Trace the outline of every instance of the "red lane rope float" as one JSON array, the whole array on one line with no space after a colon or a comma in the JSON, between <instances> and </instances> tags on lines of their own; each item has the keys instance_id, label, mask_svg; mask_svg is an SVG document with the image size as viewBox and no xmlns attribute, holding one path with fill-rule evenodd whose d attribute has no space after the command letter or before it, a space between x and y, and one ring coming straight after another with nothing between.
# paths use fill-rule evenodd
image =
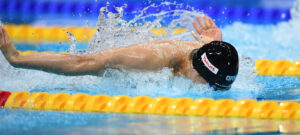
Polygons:
<instances>
[{"instance_id":1,"label":"red lane rope float","mask_svg":"<svg viewBox=\"0 0 300 135\"><path fill-rule=\"evenodd\" d=\"M132 113L149 114L172 115L182 115L205 116L228 117L264 118L273 119L300 119L300 105L298 102L288 101L284 101L279 103L275 101L262 101L258 102L254 100L247 99L235 101L231 99L222 99L216 100L208 98L200 98L194 100L190 98L180 98L160 97L152 98L148 96L141 96L131 97L124 95L118 95L111 97L107 95L101 95L75 94L71 95L63 93L50 94L46 92L35 92L31 94L27 92L13 92L1 91L0 96L1 102L5 104L4 107L9 108L18 108L42 110L72 111L81 112L95 112L118 113Z\"/></svg>"},{"instance_id":2,"label":"red lane rope float","mask_svg":"<svg viewBox=\"0 0 300 135\"><path fill-rule=\"evenodd\" d=\"M8 98L11 94L10 92L6 91L0 91L0 107L3 107L5 104Z\"/></svg>"}]
</instances>

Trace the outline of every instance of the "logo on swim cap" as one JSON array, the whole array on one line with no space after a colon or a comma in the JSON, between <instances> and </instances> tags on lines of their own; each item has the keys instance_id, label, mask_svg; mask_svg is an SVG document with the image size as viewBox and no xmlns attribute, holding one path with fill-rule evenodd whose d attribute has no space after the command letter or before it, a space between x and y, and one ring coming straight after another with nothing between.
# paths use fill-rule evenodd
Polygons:
<instances>
[{"instance_id":1,"label":"logo on swim cap","mask_svg":"<svg viewBox=\"0 0 300 135\"><path fill-rule=\"evenodd\" d=\"M218 68L217 68L212 64L211 63L207 58L206 53L203 53L201 56L201 58L204 64L209 70L215 74L217 74L219 70Z\"/></svg>"},{"instance_id":2,"label":"logo on swim cap","mask_svg":"<svg viewBox=\"0 0 300 135\"><path fill-rule=\"evenodd\" d=\"M234 81L236 78L236 76L232 76L228 75L227 77L226 75L226 81Z\"/></svg>"}]
</instances>

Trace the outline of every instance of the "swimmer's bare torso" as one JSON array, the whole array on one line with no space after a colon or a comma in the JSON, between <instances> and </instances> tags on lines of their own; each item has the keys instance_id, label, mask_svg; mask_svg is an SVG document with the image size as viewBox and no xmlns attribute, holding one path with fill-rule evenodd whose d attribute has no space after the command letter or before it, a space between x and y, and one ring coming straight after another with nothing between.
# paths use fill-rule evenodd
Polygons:
<instances>
[{"instance_id":1,"label":"swimmer's bare torso","mask_svg":"<svg viewBox=\"0 0 300 135\"><path fill-rule=\"evenodd\" d=\"M159 70L165 67L173 68L175 73L179 73L196 82L203 83L207 83L193 68L189 58L192 50L197 49L214 40L221 40L223 36L221 32L209 17L205 16L204 18L205 22L199 16L197 19L202 28L201 30L195 21L193 25L198 34L192 33L197 41L162 40L146 42L118 48L102 51L94 54L84 55L61 54L43 53L24 55L20 55L9 38L4 28L0 27L0 47L2 52L10 64L16 67L43 70L43 71L66 75L83 75L87 74L92 75L98 75L108 68L118 68L140 70Z\"/></svg>"}]
</instances>

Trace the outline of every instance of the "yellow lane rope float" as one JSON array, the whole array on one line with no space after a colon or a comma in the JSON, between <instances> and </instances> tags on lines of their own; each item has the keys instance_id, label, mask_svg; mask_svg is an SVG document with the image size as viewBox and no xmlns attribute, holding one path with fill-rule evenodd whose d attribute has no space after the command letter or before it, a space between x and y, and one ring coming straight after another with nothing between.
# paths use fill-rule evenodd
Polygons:
<instances>
[{"instance_id":1,"label":"yellow lane rope float","mask_svg":"<svg viewBox=\"0 0 300 135\"><path fill-rule=\"evenodd\" d=\"M257 73L257 75L261 75L276 76L300 76L300 60L298 60L291 62L287 60L278 60L274 61L268 60L256 60L255 63L255 67L254 69Z\"/></svg>"},{"instance_id":2,"label":"yellow lane rope float","mask_svg":"<svg viewBox=\"0 0 300 135\"><path fill-rule=\"evenodd\" d=\"M68 35L67 31L68 32L70 32L74 35L78 42L87 42L91 39L92 39L93 34L98 30L96 28L86 27L71 27L47 26L48 27L42 26L18 25L13 25L9 24L4 26L5 30L6 29L9 36L15 43L35 43L56 42L69 42ZM155 29L151 29L150 32L159 35L163 34L167 34L166 30L162 28L159 28ZM183 32L187 31L187 29L181 28L177 28L173 30L173 34L179 34Z\"/></svg>"},{"instance_id":3,"label":"yellow lane rope float","mask_svg":"<svg viewBox=\"0 0 300 135\"><path fill-rule=\"evenodd\" d=\"M300 119L300 105L298 102L288 101L283 101L279 103L275 101L264 101L256 102L258 101L248 99L235 101L231 99L222 99L216 100L209 98L200 98L194 100L190 98L181 98L159 97L153 98L146 96L141 96L131 97L123 95L118 95L111 97L107 95L101 95L75 94L71 95L64 93L51 94L44 92L35 92L31 94L28 92L16 92L0 91L0 97L2 104L5 108L19 108L39 110L69 111L84 112L94 112L117 113L128 113L149 114L172 115L208 116L227 117L261 118L276 119Z\"/></svg>"}]
</instances>

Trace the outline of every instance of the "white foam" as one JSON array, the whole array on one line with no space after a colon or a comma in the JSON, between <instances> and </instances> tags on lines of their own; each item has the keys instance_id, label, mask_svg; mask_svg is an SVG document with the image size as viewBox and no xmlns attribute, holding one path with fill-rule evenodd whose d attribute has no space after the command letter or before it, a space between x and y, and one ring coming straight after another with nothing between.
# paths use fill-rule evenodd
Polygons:
<instances>
[{"instance_id":1,"label":"white foam","mask_svg":"<svg viewBox=\"0 0 300 135\"><path fill-rule=\"evenodd\" d=\"M300 15L299 6L300 1L296 1L294 8L291 11L292 19L287 22L283 22L276 25L257 25L247 24L236 22L232 25L229 25L222 29L223 33L223 39L235 45L238 49L239 53L250 57L255 60L258 59L266 59L277 60L284 59L293 61L294 60L299 60L298 53L300 50L299 44L300 40L299 36L300 26L300 22L299 13Z\"/></svg>"}]
</instances>

